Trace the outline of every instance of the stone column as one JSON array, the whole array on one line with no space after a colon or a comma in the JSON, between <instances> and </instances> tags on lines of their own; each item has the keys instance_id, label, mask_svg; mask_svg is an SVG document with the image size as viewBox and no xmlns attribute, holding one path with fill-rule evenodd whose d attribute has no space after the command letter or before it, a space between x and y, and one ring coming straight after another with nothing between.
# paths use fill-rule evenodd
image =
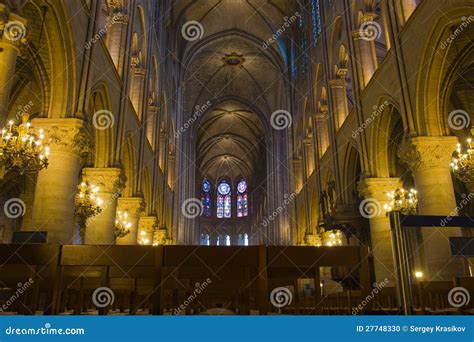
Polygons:
<instances>
[{"instance_id":1,"label":"stone column","mask_svg":"<svg viewBox=\"0 0 474 342\"><path fill-rule=\"evenodd\" d=\"M154 152L156 148L156 136L158 133L156 128L157 126L157 122L156 122L158 114L158 107L154 105L150 105L148 108L147 125L146 129L147 133L146 133L148 141Z\"/></svg>"},{"instance_id":2,"label":"stone column","mask_svg":"<svg viewBox=\"0 0 474 342\"><path fill-rule=\"evenodd\" d=\"M102 212L98 215L89 219L87 223L85 234L85 244L94 245L113 245L115 242L115 222L117 205L117 201L124 186L125 182L125 177L122 170L118 168L85 168L83 171L83 179L99 187L98 196L103 200Z\"/></svg>"},{"instance_id":3,"label":"stone column","mask_svg":"<svg viewBox=\"0 0 474 342\"><path fill-rule=\"evenodd\" d=\"M126 237L116 239L116 245L136 245L138 236L138 225L140 214L145 208L145 203L143 198L135 197L131 197L129 198L119 198L118 200L117 211L127 211L129 215L128 219L131 224L130 233L125 236Z\"/></svg>"},{"instance_id":4,"label":"stone column","mask_svg":"<svg viewBox=\"0 0 474 342\"><path fill-rule=\"evenodd\" d=\"M134 108L138 116L141 120L143 116L143 103L142 105L143 92L145 84L146 69L142 68L137 65L132 67L131 75L132 79L130 87L130 97Z\"/></svg>"},{"instance_id":5,"label":"stone column","mask_svg":"<svg viewBox=\"0 0 474 342\"><path fill-rule=\"evenodd\" d=\"M419 214L424 215L450 216L457 208L452 179L450 162L457 143L457 137L415 137L401 146L398 153L401 160L408 165L413 174L418 193L419 209ZM460 228L439 228L423 227L422 231L423 243L422 249L424 253L426 269L423 270L428 280L452 280L453 276L463 275L461 263L452 258L448 238L462 235Z\"/></svg>"},{"instance_id":6,"label":"stone column","mask_svg":"<svg viewBox=\"0 0 474 342\"><path fill-rule=\"evenodd\" d=\"M16 62L21 49L25 45L26 41L27 28L25 19L13 13L10 13L5 4L0 4L0 88L0 123L3 127L5 122L9 103L10 93L14 77Z\"/></svg>"},{"instance_id":7,"label":"stone column","mask_svg":"<svg viewBox=\"0 0 474 342\"><path fill-rule=\"evenodd\" d=\"M372 30L367 30L367 28L371 28L371 22L373 22L375 18L375 14L366 14L361 20L360 28L359 28L351 33L354 39L356 50L358 54L358 60L360 75L360 80L364 83L360 85L362 90L367 85L375 71L377 63L374 44L376 32L375 34ZM374 28L374 32L378 29Z\"/></svg>"},{"instance_id":8,"label":"stone column","mask_svg":"<svg viewBox=\"0 0 474 342\"><path fill-rule=\"evenodd\" d=\"M46 142L50 147L49 166L38 173L33 210L33 220L35 224L35 230L48 231L48 242L65 244L72 243L74 224L74 216L75 198L81 165L81 160L89 150L89 136L84 129L82 120L70 118L71 119L33 119L32 126L36 129L44 129Z\"/></svg>"},{"instance_id":9,"label":"stone column","mask_svg":"<svg viewBox=\"0 0 474 342\"><path fill-rule=\"evenodd\" d=\"M111 14L111 18L110 18L106 25L110 26L107 31L106 39L106 43L111 57L115 65L120 76L122 76L123 70L124 61L125 53L125 47L127 31L127 26L129 21L129 17L126 13L125 9L118 7L114 7Z\"/></svg>"},{"instance_id":10,"label":"stone column","mask_svg":"<svg viewBox=\"0 0 474 342\"><path fill-rule=\"evenodd\" d=\"M149 245L153 244L154 238L154 234L155 228L156 230L158 226L158 222L157 217L153 216L143 216L145 217L140 217L138 224L138 238L139 240L142 236L142 232L144 232L144 237L149 240Z\"/></svg>"},{"instance_id":11,"label":"stone column","mask_svg":"<svg viewBox=\"0 0 474 342\"><path fill-rule=\"evenodd\" d=\"M345 77L347 70L340 69L339 71L341 74L341 78L334 79L329 82L331 89L331 94L332 100L334 104L335 115L336 125L336 129L340 128L348 115L348 110L346 90L345 81L346 83Z\"/></svg>"},{"instance_id":12,"label":"stone column","mask_svg":"<svg viewBox=\"0 0 474 342\"><path fill-rule=\"evenodd\" d=\"M416 0L401 0L400 3L404 21L406 22L409 18L413 12L416 8Z\"/></svg>"},{"instance_id":13,"label":"stone column","mask_svg":"<svg viewBox=\"0 0 474 342\"><path fill-rule=\"evenodd\" d=\"M153 244L156 245L164 245L168 244L168 240L167 236L168 236L166 228L160 227L160 229L155 229L154 234Z\"/></svg>"},{"instance_id":14,"label":"stone column","mask_svg":"<svg viewBox=\"0 0 474 342\"><path fill-rule=\"evenodd\" d=\"M366 178L359 183L359 193L365 198L361 203L359 208L361 215L369 219L370 225L372 252L374 259L374 264L377 283L385 280L385 278L389 279L390 283L394 285L396 277L394 270L393 252L392 248L391 229L389 218L383 208L388 202L387 193L398 188L402 187L402 181L398 178Z\"/></svg>"}]
</instances>

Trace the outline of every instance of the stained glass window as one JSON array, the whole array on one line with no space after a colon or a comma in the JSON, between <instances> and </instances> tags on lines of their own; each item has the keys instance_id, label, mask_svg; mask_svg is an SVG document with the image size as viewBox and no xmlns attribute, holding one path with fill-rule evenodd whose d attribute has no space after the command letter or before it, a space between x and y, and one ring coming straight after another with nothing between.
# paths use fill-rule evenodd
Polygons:
<instances>
[{"instance_id":1,"label":"stained glass window","mask_svg":"<svg viewBox=\"0 0 474 342\"><path fill-rule=\"evenodd\" d=\"M243 234L239 234L239 245L242 246L248 246L249 242L249 238L247 233Z\"/></svg>"},{"instance_id":2,"label":"stained glass window","mask_svg":"<svg viewBox=\"0 0 474 342\"><path fill-rule=\"evenodd\" d=\"M210 244L210 238L209 234L202 234L201 237L201 245L209 246Z\"/></svg>"},{"instance_id":3,"label":"stained glass window","mask_svg":"<svg viewBox=\"0 0 474 342\"><path fill-rule=\"evenodd\" d=\"M318 39L318 38L322 31L321 22L320 4L320 0L313 0L311 1L312 9L312 22L313 40L313 44L315 47Z\"/></svg>"},{"instance_id":4,"label":"stained glass window","mask_svg":"<svg viewBox=\"0 0 474 342\"><path fill-rule=\"evenodd\" d=\"M211 187L210 182L206 179L204 179L202 187L202 193L201 197L203 208L203 216L206 217L210 217L211 215L211 202L212 204L211 195Z\"/></svg>"},{"instance_id":5,"label":"stained glass window","mask_svg":"<svg viewBox=\"0 0 474 342\"><path fill-rule=\"evenodd\" d=\"M232 210L231 197L231 188L228 182L224 180L218 185L217 192L218 192L217 197L217 218L230 218Z\"/></svg>"},{"instance_id":6,"label":"stained glass window","mask_svg":"<svg viewBox=\"0 0 474 342\"><path fill-rule=\"evenodd\" d=\"M237 217L244 217L248 216L248 201L247 188L247 184L245 180L241 180L238 184L237 189Z\"/></svg>"},{"instance_id":7,"label":"stained glass window","mask_svg":"<svg viewBox=\"0 0 474 342\"><path fill-rule=\"evenodd\" d=\"M229 235L226 235L225 238L225 244L226 246L230 246L231 244L231 239Z\"/></svg>"}]
</instances>

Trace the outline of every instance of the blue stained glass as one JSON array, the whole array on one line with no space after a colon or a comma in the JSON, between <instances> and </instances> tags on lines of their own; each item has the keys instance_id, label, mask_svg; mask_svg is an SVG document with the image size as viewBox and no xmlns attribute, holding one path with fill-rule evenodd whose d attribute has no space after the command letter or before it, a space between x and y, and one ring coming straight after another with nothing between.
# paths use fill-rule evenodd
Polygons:
<instances>
[{"instance_id":1,"label":"blue stained glass","mask_svg":"<svg viewBox=\"0 0 474 342\"><path fill-rule=\"evenodd\" d=\"M217 217L220 218L230 218L231 216L232 211L231 196L231 188L229 184L224 180L218 185L217 210Z\"/></svg>"},{"instance_id":2,"label":"blue stained glass","mask_svg":"<svg viewBox=\"0 0 474 342\"><path fill-rule=\"evenodd\" d=\"M311 5L312 3L312 21L313 41L313 45L316 46L318 38L322 31L321 22L320 4L320 0L312 0Z\"/></svg>"}]
</instances>

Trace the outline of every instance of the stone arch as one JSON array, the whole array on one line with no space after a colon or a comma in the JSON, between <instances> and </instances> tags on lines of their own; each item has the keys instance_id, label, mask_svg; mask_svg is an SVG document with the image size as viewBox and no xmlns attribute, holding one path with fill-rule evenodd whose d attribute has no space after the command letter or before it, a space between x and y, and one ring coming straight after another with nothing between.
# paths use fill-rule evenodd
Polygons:
<instances>
[{"instance_id":1,"label":"stone arch","mask_svg":"<svg viewBox=\"0 0 474 342\"><path fill-rule=\"evenodd\" d=\"M428 71L420 74L418 79L415 98L417 99L415 124L417 133L421 135L451 135L452 131L449 126L448 117L450 105L452 87L457 77L467 65L471 64L474 57L474 47L470 39L474 33L474 29L472 24L473 16L466 17L466 13L470 13L470 7L466 4L460 4L455 8L451 8L441 15L431 28L429 38L424 48L419 68ZM469 121L473 123L472 112Z\"/></svg>"},{"instance_id":2,"label":"stone arch","mask_svg":"<svg viewBox=\"0 0 474 342\"><path fill-rule=\"evenodd\" d=\"M90 164L98 168L104 168L112 166L114 157L115 135L115 124L117 120L113 114L109 91L105 83L98 83L92 87L91 95L89 98L89 104L87 121L93 133L94 148L89 160ZM102 130L101 120L111 127Z\"/></svg>"},{"instance_id":3,"label":"stone arch","mask_svg":"<svg viewBox=\"0 0 474 342\"><path fill-rule=\"evenodd\" d=\"M132 197L135 191L136 175L137 166L136 161L136 152L131 133L126 133L124 141L125 143L122 152L121 160L123 168L126 178L125 187L123 191L123 197Z\"/></svg>"}]
</instances>

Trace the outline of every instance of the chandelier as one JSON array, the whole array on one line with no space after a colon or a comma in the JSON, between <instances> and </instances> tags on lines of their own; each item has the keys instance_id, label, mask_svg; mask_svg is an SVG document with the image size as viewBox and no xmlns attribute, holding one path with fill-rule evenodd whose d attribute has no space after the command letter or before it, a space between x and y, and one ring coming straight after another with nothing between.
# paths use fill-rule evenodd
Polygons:
<instances>
[{"instance_id":1,"label":"chandelier","mask_svg":"<svg viewBox=\"0 0 474 342\"><path fill-rule=\"evenodd\" d=\"M453 154L451 165L453 172L458 179L464 182L468 182L469 183L474 181L473 177L470 172L474 166L474 160L473 156L474 154L474 150L472 146L472 139L470 138L466 140L467 144L466 145L465 152L463 152L463 148L461 144L458 143L456 149Z\"/></svg>"},{"instance_id":2,"label":"chandelier","mask_svg":"<svg viewBox=\"0 0 474 342\"><path fill-rule=\"evenodd\" d=\"M96 216L102 212L102 208L101 207L103 203L102 199L98 197L99 187L96 186L87 182L82 182L78 187L78 192L76 196L75 205L75 217L77 222L82 230L86 229L87 220L92 217Z\"/></svg>"},{"instance_id":3,"label":"chandelier","mask_svg":"<svg viewBox=\"0 0 474 342\"><path fill-rule=\"evenodd\" d=\"M342 246L342 242L343 234L340 230L336 230L327 231L323 233L322 232L322 237L323 245L326 246L331 247L338 246Z\"/></svg>"},{"instance_id":4,"label":"chandelier","mask_svg":"<svg viewBox=\"0 0 474 342\"><path fill-rule=\"evenodd\" d=\"M413 189L408 190L401 188L395 190L388 193L387 195L389 199L389 203L384 205L384 209L388 212L395 211L399 211L403 214L407 215L411 214L415 214L417 211L418 200L417 199L417 190Z\"/></svg>"},{"instance_id":5,"label":"chandelier","mask_svg":"<svg viewBox=\"0 0 474 342\"><path fill-rule=\"evenodd\" d=\"M148 245L150 244L150 240L147 236L147 232L145 230L141 230L140 233L140 237L138 243L141 245Z\"/></svg>"},{"instance_id":6,"label":"chandelier","mask_svg":"<svg viewBox=\"0 0 474 342\"><path fill-rule=\"evenodd\" d=\"M128 217L129 215L127 211L118 211L117 214L115 224L115 236L118 238L122 238L129 234L130 233L130 229L132 225L130 221L128 221Z\"/></svg>"},{"instance_id":7,"label":"chandelier","mask_svg":"<svg viewBox=\"0 0 474 342\"><path fill-rule=\"evenodd\" d=\"M43 146L44 132L41 128L38 135L32 133L32 129L31 124L28 120L28 114L24 113L21 119L22 123L17 126L13 120L9 122L7 126L1 130L0 143L0 164L4 167L5 171L15 171L20 174L37 172L48 166L49 147L44 145Z\"/></svg>"}]
</instances>

